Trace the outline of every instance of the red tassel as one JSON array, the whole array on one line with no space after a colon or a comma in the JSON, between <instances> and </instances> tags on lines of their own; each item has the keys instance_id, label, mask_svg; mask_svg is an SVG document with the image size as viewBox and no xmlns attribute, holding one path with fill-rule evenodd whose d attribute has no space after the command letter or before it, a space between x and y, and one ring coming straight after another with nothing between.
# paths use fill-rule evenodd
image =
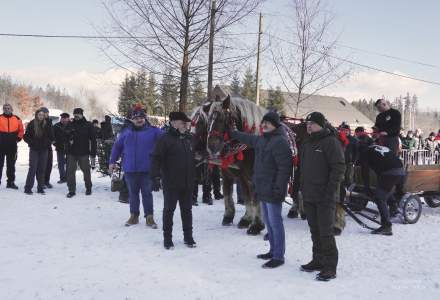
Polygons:
<instances>
[{"instance_id":1,"label":"red tassel","mask_svg":"<svg viewBox=\"0 0 440 300\"><path fill-rule=\"evenodd\" d=\"M224 135L224 141L228 141L230 138L228 132L225 132Z\"/></svg>"},{"instance_id":2,"label":"red tassel","mask_svg":"<svg viewBox=\"0 0 440 300\"><path fill-rule=\"evenodd\" d=\"M245 119L243 126L243 128L244 132L248 132L249 129L247 121Z\"/></svg>"},{"instance_id":3,"label":"red tassel","mask_svg":"<svg viewBox=\"0 0 440 300\"><path fill-rule=\"evenodd\" d=\"M244 158L243 151L240 150L237 154L237 160L242 161L243 161Z\"/></svg>"}]
</instances>

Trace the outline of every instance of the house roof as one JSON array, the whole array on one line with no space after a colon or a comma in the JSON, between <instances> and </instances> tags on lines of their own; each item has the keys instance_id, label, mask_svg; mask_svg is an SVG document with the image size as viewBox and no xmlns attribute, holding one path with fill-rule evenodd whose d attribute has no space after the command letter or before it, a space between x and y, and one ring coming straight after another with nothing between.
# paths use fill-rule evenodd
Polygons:
<instances>
[{"instance_id":1,"label":"house roof","mask_svg":"<svg viewBox=\"0 0 440 300\"><path fill-rule=\"evenodd\" d=\"M305 118L310 113L314 111L320 111L334 127L344 122L353 127L361 126L368 127L372 126L374 122L367 117L353 106L345 99L341 97L337 97L317 95L303 95L308 98L300 104L297 115L295 116L296 109L295 100L293 100L297 97L297 93L292 93L282 92L285 100L284 109L286 115L290 117ZM214 90L214 95L219 95L222 99L229 93L231 93L229 86L216 86ZM261 99L267 99L269 91L267 90L261 90Z\"/></svg>"}]
</instances>

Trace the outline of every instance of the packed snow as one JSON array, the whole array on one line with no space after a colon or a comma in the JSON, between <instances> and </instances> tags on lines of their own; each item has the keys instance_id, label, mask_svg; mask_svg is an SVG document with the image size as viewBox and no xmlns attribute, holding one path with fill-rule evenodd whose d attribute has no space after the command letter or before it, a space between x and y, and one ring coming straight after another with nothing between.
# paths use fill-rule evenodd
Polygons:
<instances>
[{"instance_id":1,"label":"packed snow","mask_svg":"<svg viewBox=\"0 0 440 300\"><path fill-rule=\"evenodd\" d=\"M193 208L194 222L194 236L198 248L190 249L183 244L179 211L176 209L174 235L175 249L167 252L162 245L162 231L145 227L145 221L135 226L125 228L124 223L129 215L128 205L117 202L118 194L109 191L110 179L95 173L93 177L93 196L86 196L81 173L77 173L77 197L66 199L67 186L54 183L59 179L55 164L52 175L53 190L48 190L46 195L24 195L23 189L27 168L27 147L21 143L17 165L17 183L20 187L19 191L5 189L5 177L0 188L0 299L302 299L440 299L440 210L424 206L422 218L414 225L395 225L393 237L374 236L348 218L346 230L337 240L340 255L337 279L330 282L318 282L314 280L315 274L300 272L298 267L311 259L311 242L306 221L285 218L287 244L285 265L274 270L261 269L262 262L254 256L268 251L268 242L263 241L263 236L249 236L236 226L224 227L221 223L224 208L222 200L215 201L214 206L201 205ZM160 229L163 198L161 192L154 193L156 221ZM244 211L244 206L238 206L235 224ZM289 207L285 205L285 216Z\"/></svg>"}]
</instances>

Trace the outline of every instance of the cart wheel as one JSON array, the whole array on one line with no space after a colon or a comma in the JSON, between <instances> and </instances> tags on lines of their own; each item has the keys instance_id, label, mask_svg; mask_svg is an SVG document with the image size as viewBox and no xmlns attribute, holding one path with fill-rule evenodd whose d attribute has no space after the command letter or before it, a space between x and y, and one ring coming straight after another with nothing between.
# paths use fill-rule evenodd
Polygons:
<instances>
[{"instance_id":1,"label":"cart wheel","mask_svg":"<svg viewBox=\"0 0 440 300\"><path fill-rule=\"evenodd\" d=\"M432 195L428 196L424 196L424 199L426 203L429 207L435 208L440 206L440 195Z\"/></svg>"},{"instance_id":2,"label":"cart wheel","mask_svg":"<svg viewBox=\"0 0 440 300\"><path fill-rule=\"evenodd\" d=\"M363 194L364 191L362 187L353 185L349 188L347 200L348 198L348 200L346 204L352 211L359 212L366 208L366 207L368 203L368 197Z\"/></svg>"},{"instance_id":3,"label":"cart wheel","mask_svg":"<svg viewBox=\"0 0 440 300\"><path fill-rule=\"evenodd\" d=\"M400 204L401 204L402 212L404 218L404 222L407 224L415 224L419 219L421 215L422 207L421 201L419 197L420 196L409 194L411 195L405 196L403 197Z\"/></svg>"}]
</instances>

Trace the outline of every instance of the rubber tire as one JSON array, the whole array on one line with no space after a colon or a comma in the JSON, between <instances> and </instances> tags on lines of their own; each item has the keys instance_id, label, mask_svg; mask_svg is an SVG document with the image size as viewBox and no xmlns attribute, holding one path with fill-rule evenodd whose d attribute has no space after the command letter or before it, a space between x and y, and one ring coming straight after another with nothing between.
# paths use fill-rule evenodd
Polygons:
<instances>
[{"instance_id":1,"label":"rubber tire","mask_svg":"<svg viewBox=\"0 0 440 300\"><path fill-rule=\"evenodd\" d=\"M404 218L404 223L407 224L413 224L417 223L421 215L422 211L422 204L420 199L418 195L412 195L411 193L411 195L403 197L400 204L402 209L402 214ZM417 208L417 214L415 218L410 219L408 216L407 211L408 207L407 206L410 201L415 201Z\"/></svg>"}]
</instances>

